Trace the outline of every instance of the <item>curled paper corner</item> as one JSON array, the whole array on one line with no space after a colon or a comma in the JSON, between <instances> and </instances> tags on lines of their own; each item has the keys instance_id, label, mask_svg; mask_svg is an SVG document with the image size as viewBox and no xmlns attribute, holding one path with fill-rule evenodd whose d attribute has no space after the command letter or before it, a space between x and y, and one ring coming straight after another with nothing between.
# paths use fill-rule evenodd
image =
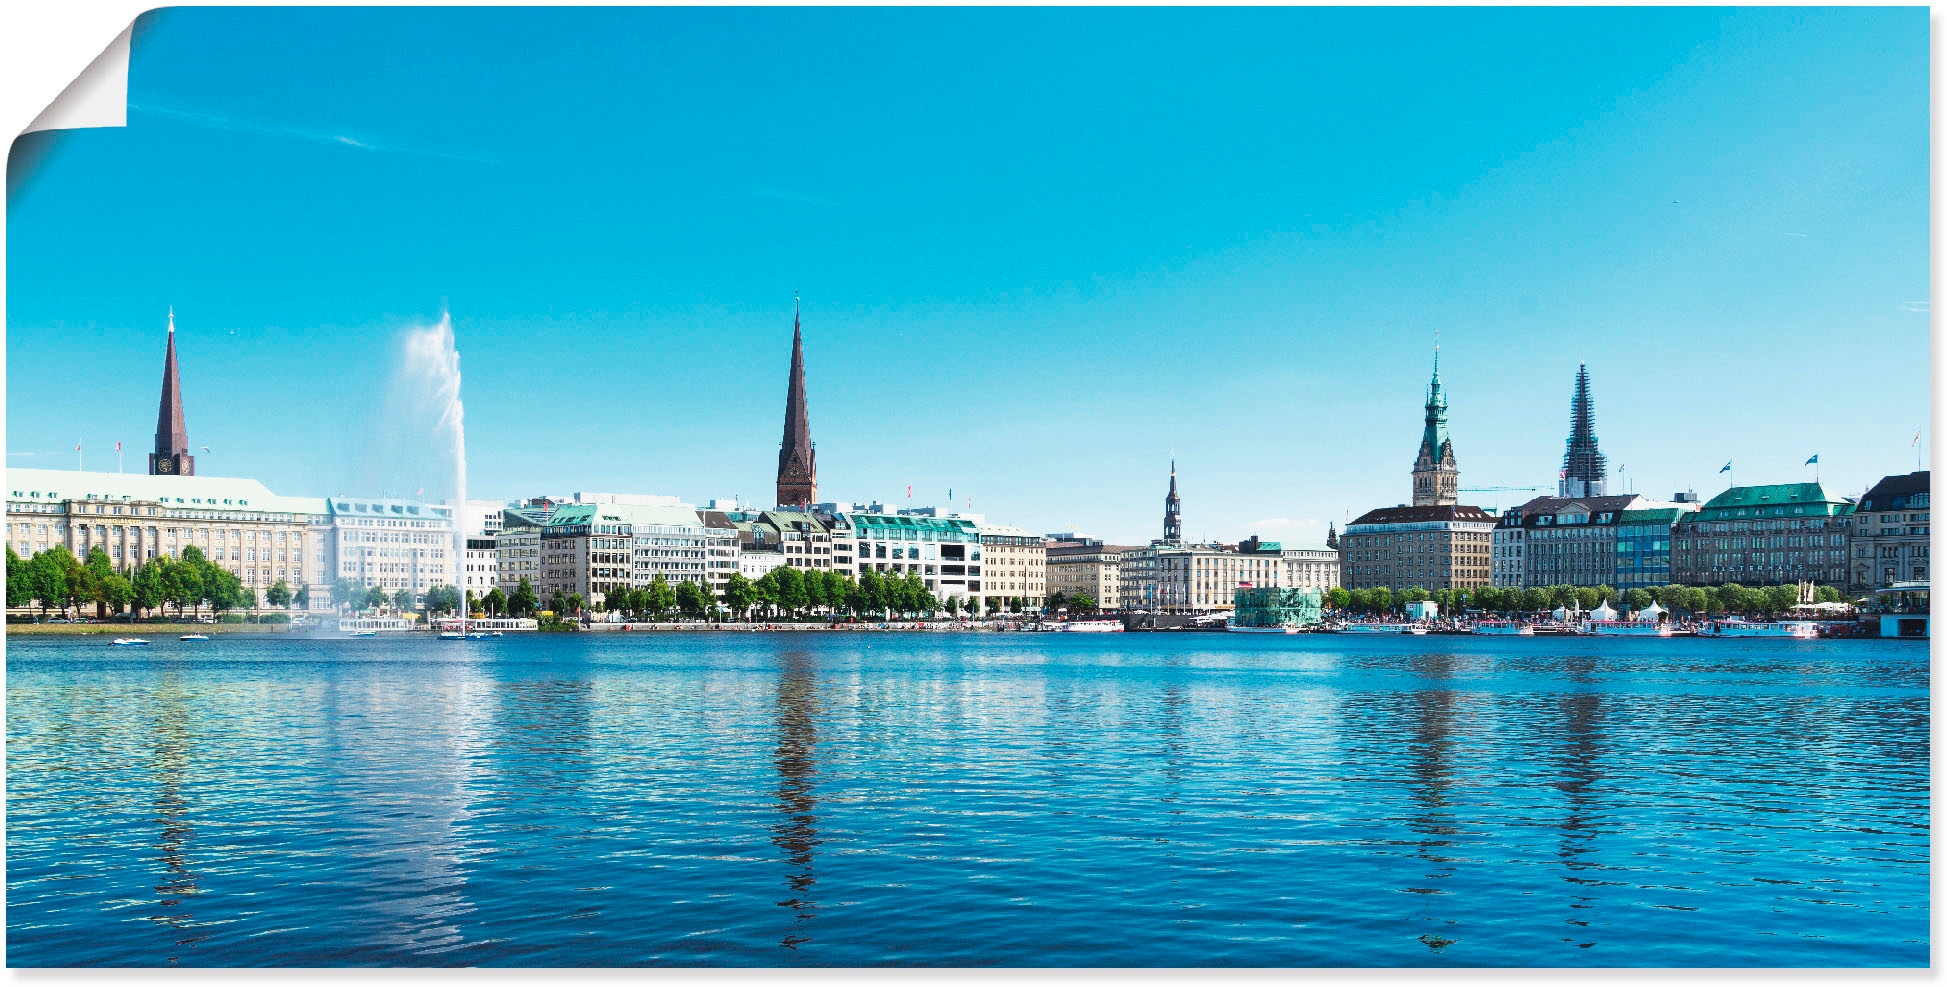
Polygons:
<instances>
[{"instance_id":1,"label":"curled paper corner","mask_svg":"<svg viewBox=\"0 0 1947 987\"><path fill-rule=\"evenodd\" d=\"M135 25L132 21L116 37L21 133L66 129L122 127L127 126L127 99L131 36Z\"/></svg>"}]
</instances>

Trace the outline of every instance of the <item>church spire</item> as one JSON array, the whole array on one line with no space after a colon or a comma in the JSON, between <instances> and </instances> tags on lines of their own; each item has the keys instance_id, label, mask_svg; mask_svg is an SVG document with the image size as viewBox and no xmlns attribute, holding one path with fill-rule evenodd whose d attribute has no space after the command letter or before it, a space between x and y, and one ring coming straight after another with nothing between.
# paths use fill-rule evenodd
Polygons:
<instances>
[{"instance_id":1,"label":"church spire","mask_svg":"<svg viewBox=\"0 0 1947 987\"><path fill-rule=\"evenodd\" d=\"M1571 409L1571 431L1568 439L1558 493L1561 497L1597 497L1606 495L1606 458L1599 450L1594 430L1590 381L1585 363L1578 370Z\"/></svg>"},{"instance_id":2,"label":"church spire","mask_svg":"<svg viewBox=\"0 0 1947 987\"><path fill-rule=\"evenodd\" d=\"M1164 521L1164 541L1173 543L1181 541L1181 502L1178 494L1174 458L1171 462L1169 493L1166 498Z\"/></svg>"},{"instance_id":3,"label":"church spire","mask_svg":"<svg viewBox=\"0 0 1947 987\"><path fill-rule=\"evenodd\" d=\"M816 474L815 451L809 432L801 326L798 301L794 294L794 330L783 434L779 455L776 492L778 506L806 506L816 502Z\"/></svg>"},{"instance_id":4,"label":"church spire","mask_svg":"<svg viewBox=\"0 0 1947 987\"><path fill-rule=\"evenodd\" d=\"M154 451L149 458L150 475L194 475L194 458L190 455L182 404L176 350L174 341L173 306L169 311L168 332Z\"/></svg>"},{"instance_id":5,"label":"church spire","mask_svg":"<svg viewBox=\"0 0 1947 987\"><path fill-rule=\"evenodd\" d=\"M1422 442L1413 470L1413 505L1418 506L1452 505L1458 502L1458 471L1447 429L1447 400L1439 377L1438 364L1439 348L1436 330L1432 377L1428 386Z\"/></svg>"}]
</instances>

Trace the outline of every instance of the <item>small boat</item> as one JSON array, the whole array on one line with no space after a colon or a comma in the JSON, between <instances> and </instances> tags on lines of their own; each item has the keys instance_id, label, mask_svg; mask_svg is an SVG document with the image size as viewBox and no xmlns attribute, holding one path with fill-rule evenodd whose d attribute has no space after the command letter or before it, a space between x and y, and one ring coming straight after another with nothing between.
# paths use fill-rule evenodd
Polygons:
<instances>
[{"instance_id":1,"label":"small boat","mask_svg":"<svg viewBox=\"0 0 1947 987\"><path fill-rule=\"evenodd\" d=\"M468 635L463 632L455 630L444 631L439 632L437 636L439 640L466 640Z\"/></svg>"},{"instance_id":2,"label":"small boat","mask_svg":"<svg viewBox=\"0 0 1947 987\"><path fill-rule=\"evenodd\" d=\"M375 630L356 630L348 632L347 636L353 638L372 638L376 637L378 632Z\"/></svg>"},{"instance_id":3,"label":"small boat","mask_svg":"<svg viewBox=\"0 0 1947 987\"><path fill-rule=\"evenodd\" d=\"M1514 635L1531 636L1535 633L1533 627L1524 622L1516 621L1479 621L1472 626L1471 633L1479 635Z\"/></svg>"},{"instance_id":4,"label":"small boat","mask_svg":"<svg viewBox=\"0 0 1947 987\"><path fill-rule=\"evenodd\" d=\"M466 638L470 640L484 640L501 637L501 633L497 631L493 632L489 632L473 631L466 634Z\"/></svg>"},{"instance_id":5,"label":"small boat","mask_svg":"<svg viewBox=\"0 0 1947 987\"><path fill-rule=\"evenodd\" d=\"M1669 637L1673 633L1669 625L1646 621L1633 621L1607 620L1605 621L1590 621L1585 624L1584 633L1599 636L1632 636Z\"/></svg>"},{"instance_id":6,"label":"small boat","mask_svg":"<svg viewBox=\"0 0 1947 987\"><path fill-rule=\"evenodd\" d=\"M179 636L179 641L189 642L192 641L206 641L210 640L209 635L199 634L188 634Z\"/></svg>"},{"instance_id":7,"label":"small boat","mask_svg":"<svg viewBox=\"0 0 1947 987\"><path fill-rule=\"evenodd\" d=\"M1225 629L1229 632L1242 633L1281 634L1296 634L1301 631L1297 626L1270 626L1266 627L1254 626L1246 626L1234 624L1227 624Z\"/></svg>"},{"instance_id":8,"label":"small boat","mask_svg":"<svg viewBox=\"0 0 1947 987\"><path fill-rule=\"evenodd\" d=\"M1108 632L1124 632L1124 626L1120 620L1081 620L1070 622L1063 626L1064 631L1072 632L1103 633Z\"/></svg>"},{"instance_id":9,"label":"small boat","mask_svg":"<svg viewBox=\"0 0 1947 987\"><path fill-rule=\"evenodd\" d=\"M137 638L117 638L112 641L112 646L129 646L148 645L150 642L145 639Z\"/></svg>"},{"instance_id":10,"label":"small boat","mask_svg":"<svg viewBox=\"0 0 1947 987\"><path fill-rule=\"evenodd\" d=\"M1418 625L1410 625L1401 629L1401 633L1411 635L1425 635L1429 632L1426 627Z\"/></svg>"},{"instance_id":11,"label":"small boat","mask_svg":"<svg viewBox=\"0 0 1947 987\"><path fill-rule=\"evenodd\" d=\"M1391 624L1363 623L1349 623L1343 625L1338 629L1340 633L1350 633L1373 634L1381 633L1390 634L1396 634L1401 633L1401 625Z\"/></svg>"},{"instance_id":12,"label":"small boat","mask_svg":"<svg viewBox=\"0 0 1947 987\"><path fill-rule=\"evenodd\" d=\"M1817 637L1817 625L1811 622L1791 621L1778 621L1756 622L1732 618L1710 621L1698 629L1698 635L1708 637L1761 637L1810 639Z\"/></svg>"}]
</instances>

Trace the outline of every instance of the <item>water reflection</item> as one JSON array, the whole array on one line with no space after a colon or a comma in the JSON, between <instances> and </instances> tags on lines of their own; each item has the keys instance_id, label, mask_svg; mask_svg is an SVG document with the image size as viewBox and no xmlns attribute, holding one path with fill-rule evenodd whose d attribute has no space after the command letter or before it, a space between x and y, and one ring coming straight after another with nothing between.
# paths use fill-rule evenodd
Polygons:
<instances>
[{"instance_id":1,"label":"water reflection","mask_svg":"<svg viewBox=\"0 0 1947 987\"><path fill-rule=\"evenodd\" d=\"M1566 871L1563 880L1582 888L1605 883L1589 872L1600 868L1594 857L1599 807L1595 795L1601 772L1598 762L1601 744L1602 697L1594 689L1595 658L1582 656L1567 659L1567 674L1575 689L1558 699L1558 709L1563 725L1563 740L1555 761L1560 778L1554 786L1563 793L1567 803L1557 854ZM1594 907L1595 895L1575 892L1570 897L1568 924L1585 931L1578 935L1564 936L1562 940L1584 949L1594 946L1594 942L1584 940L1592 920L1588 911Z\"/></svg>"},{"instance_id":2,"label":"water reflection","mask_svg":"<svg viewBox=\"0 0 1947 987\"><path fill-rule=\"evenodd\" d=\"M156 693L153 770L157 787L155 800L156 820L160 825L160 836L155 846L161 866L161 882L154 886L160 908L149 919L178 933L173 945L192 948L208 935L192 933L195 918L184 906L188 900L201 892L197 874L189 867L188 852L196 831L190 821L190 804L183 791L190 766L192 716L189 699L177 674L166 675ZM170 954L165 962L176 963L181 957Z\"/></svg>"},{"instance_id":3,"label":"water reflection","mask_svg":"<svg viewBox=\"0 0 1947 987\"><path fill-rule=\"evenodd\" d=\"M785 854L792 870L786 879L790 897L777 903L792 910L793 920L780 945L793 949L812 940L805 927L817 912L811 892L817 878L813 868L814 850L819 844L816 809L818 686L815 660L805 651L789 651L781 654L782 667L777 686L776 706L778 741L773 761L779 777L776 797L781 819L771 828L771 842Z\"/></svg>"},{"instance_id":4,"label":"water reflection","mask_svg":"<svg viewBox=\"0 0 1947 987\"><path fill-rule=\"evenodd\" d=\"M1440 952L1456 940L1441 934L1458 921L1452 918L1438 919L1433 913L1435 899L1448 893L1440 884L1454 875L1456 859L1445 852L1460 832L1449 791L1454 783L1454 735L1456 731L1458 695L1450 684L1459 671L1460 660L1453 654L1426 654L1413 657L1412 668L1427 683L1413 693L1410 704L1411 730L1408 743L1412 798L1421 810L1406 821L1409 829L1419 835L1417 855L1430 865L1421 886L1401 889L1422 896L1424 903L1419 918L1437 928L1418 937L1434 952Z\"/></svg>"}]
</instances>

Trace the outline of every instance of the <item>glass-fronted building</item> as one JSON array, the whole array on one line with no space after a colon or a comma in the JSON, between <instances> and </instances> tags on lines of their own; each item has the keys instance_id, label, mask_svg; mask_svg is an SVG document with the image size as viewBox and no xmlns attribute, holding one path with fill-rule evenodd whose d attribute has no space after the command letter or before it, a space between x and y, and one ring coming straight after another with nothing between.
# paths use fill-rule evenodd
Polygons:
<instances>
[{"instance_id":1,"label":"glass-fronted building","mask_svg":"<svg viewBox=\"0 0 1947 987\"><path fill-rule=\"evenodd\" d=\"M1671 545L1673 528L1681 516L1696 508L1671 507L1622 511L1617 518L1615 529L1615 588L1622 590L1668 585L1671 581Z\"/></svg>"}]
</instances>

